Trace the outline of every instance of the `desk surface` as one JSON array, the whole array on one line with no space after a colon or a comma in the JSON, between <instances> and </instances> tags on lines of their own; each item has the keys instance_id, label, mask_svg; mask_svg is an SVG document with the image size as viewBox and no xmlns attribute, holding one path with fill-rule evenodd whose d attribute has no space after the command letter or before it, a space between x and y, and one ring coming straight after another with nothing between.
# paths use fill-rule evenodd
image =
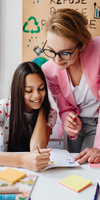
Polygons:
<instances>
[{"instance_id":1,"label":"desk surface","mask_svg":"<svg viewBox=\"0 0 100 200\"><path fill-rule=\"evenodd\" d=\"M31 200L93 200L94 198L95 191L96 187L96 182L97 184L96 178L99 178L100 180L100 169L92 169L90 168L88 163L86 163L79 166L80 167L68 168L69 167L63 168L53 168L46 171L40 172L35 172L23 169L22 170L26 171L28 173L32 172L30 173L37 174L38 176L38 178L32 192L31 196ZM63 186L58 183L59 181L60 180L72 174L75 174L88 179L92 181L92 185L91 185L83 190L81 192L77 193ZM100 190L99 192L98 199L96 200L100 200ZM78 154L73 153L72 156L74 157ZM0 170L4 169L2 168L4 167L0 167ZM21 168L19 169L21 170Z\"/></svg>"},{"instance_id":2,"label":"desk surface","mask_svg":"<svg viewBox=\"0 0 100 200\"><path fill-rule=\"evenodd\" d=\"M38 178L34 187L33 191L31 195L31 199L38 200L93 200L94 198L95 191L96 187L96 178L100 178L100 169L91 169L88 164L89 163L84 163L86 164L82 164L80 167L74 168L58 168L50 169L46 171L42 172L33 172L38 175ZM91 185L85 189L78 193L75 192L63 186L58 183L59 181L60 180L72 174L75 174L91 180L92 181L92 185ZM98 200L100 200L100 191L99 193ZM72 154L73 157L77 156L75 155L77 154Z\"/></svg>"}]
</instances>

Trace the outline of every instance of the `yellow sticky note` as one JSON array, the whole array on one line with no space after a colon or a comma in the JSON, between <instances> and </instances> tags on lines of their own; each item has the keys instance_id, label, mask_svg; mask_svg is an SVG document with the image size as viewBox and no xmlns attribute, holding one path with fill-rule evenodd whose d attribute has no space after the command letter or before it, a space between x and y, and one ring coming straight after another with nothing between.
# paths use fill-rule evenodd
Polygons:
<instances>
[{"instance_id":1,"label":"yellow sticky note","mask_svg":"<svg viewBox=\"0 0 100 200\"><path fill-rule=\"evenodd\" d=\"M65 186L70 189L71 189L76 192L79 192L84 189L90 185L91 185L92 182L91 181L87 179L74 174L71 175L59 181L59 183L63 185L64 186Z\"/></svg>"},{"instance_id":2,"label":"yellow sticky note","mask_svg":"<svg viewBox=\"0 0 100 200\"><path fill-rule=\"evenodd\" d=\"M1 179L10 183L11 185L21 179L25 177L26 175L27 174L23 172L12 168L8 168L0 172L0 179Z\"/></svg>"}]
</instances>

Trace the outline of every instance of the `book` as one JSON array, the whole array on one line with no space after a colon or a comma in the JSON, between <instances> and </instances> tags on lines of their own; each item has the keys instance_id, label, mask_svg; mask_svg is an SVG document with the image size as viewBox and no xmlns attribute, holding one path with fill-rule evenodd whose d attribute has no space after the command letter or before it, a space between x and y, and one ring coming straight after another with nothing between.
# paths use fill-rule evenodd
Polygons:
<instances>
[{"instance_id":1,"label":"book","mask_svg":"<svg viewBox=\"0 0 100 200\"><path fill-rule=\"evenodd\" d=\"M92 181L87 179L74 174L71 175L59 181L60 184L76 192L79 192L84 189L90 185L91 185L92 182L90 182Z\"/></svg>"},{"instance_id":2,"label":"book","mask_svg":"<svg viewBox=\"0 0 100 200\"><path fill-rule=\"evenodd\" d=\"M21 200L26 200L29 196L32 190L35 185L36 181L38 177L38 175L31 173L27 172L29 173L26 173L26 176L18 181L12 185L11 185L8 183L2 180L0 180L0 189L1 187L5 188L3 187L8 187L9 189L9 186L12 187L16 186L14 187L24 188L25 186L25 190L23 190L23 191L19 193L15 193L15 200L19 200L23 199ZM26 189L27 187L27 191Z\"/></svg>"},{"instance_id":3,"label":"book","mask_svg":"<svg viewBox=\"0 0 100 200\"><path fill-rule=\"evenodd\" d=\"M46 167L42 170L40 171L44 171L51 168L60 167L78 167L80 166L78 162L74 162L73 159L73 158L70 153L66 150L62 149L52 149L50 152L50 161Z\"/></svg>"},{"instance_id":4,"label":"book","mask_svg":"<svg viewBox=\"0 0 100 200\"><path fill-rule=\"evenodd\" d=\"M15 169L9 167L9 168L6 169L0 172L0 179L5 180L3 181L9 182L10 185L12 185L19 180L25 177L26 175L26 173Z\"/></svg>"}]
</instances>

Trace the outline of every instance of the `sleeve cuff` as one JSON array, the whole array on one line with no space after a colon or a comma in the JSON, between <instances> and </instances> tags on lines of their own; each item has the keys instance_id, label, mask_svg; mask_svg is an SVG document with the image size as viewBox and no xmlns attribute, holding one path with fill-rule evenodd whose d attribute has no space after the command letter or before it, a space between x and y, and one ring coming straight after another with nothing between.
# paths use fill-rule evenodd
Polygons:
<instances>
[{"instance_id":1,"label":"sleeve cuff","mask_svg":"<svg viewBox=\"0 0 100 200\"><path fill-rule=\"evenodd\" d=\"M69 136L70 139L73 140L77 139L78 135L78 132L77 135L73 136Z\"/></svg>"}]
</instances>

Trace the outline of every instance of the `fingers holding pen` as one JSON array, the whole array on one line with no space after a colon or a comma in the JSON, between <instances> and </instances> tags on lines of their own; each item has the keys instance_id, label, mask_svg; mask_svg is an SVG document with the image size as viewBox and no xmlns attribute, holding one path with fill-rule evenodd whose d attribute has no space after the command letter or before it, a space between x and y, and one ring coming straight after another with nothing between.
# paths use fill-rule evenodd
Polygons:
<instances>
[{"instance_id":1,"label":"fingers holding pen","mask_svg":"<svg viewBox=\"0 0 100 200\"><path fill-rule=\"evenodd\" d=\"M74 130L76 129L76 121L72 119L76 116L73 115L73 113L69 113L69 114L66 119L66 126Z\"/></svg>"},{"instance_id":2,"label":"fingers holding pen","mask_svg":"<svg viewBox=\"0 0 100 200\"><path fill-rule=\"evenodd\" d=\"M35 152L37 153L36 159L35 157L34 163L35 171L38 171L42 169L49 163L50 159L50 153L49 152L51 151L51 147L50 149L42 149L40 150L39 148L39 152Z\"/></svg>"},{"instance_id":3,"label":"fingers holding pen","mask_svg":"<svg viewBox=\"0 0 100 200\"><path fill-rule=\"evenodd\" d=\"M47 148L41 149L39 149L39 148L36 144L35 147L37 149L36 152L38 153L37 157L38 155L38 159L45 159L50 157L50 153L49 153L52 149L51 148L45 149Z\"/></svg>"},{"instance_id":4,"label":"fingers holding pen","mask_svg":"<svg viewBox=\"0 0 100 200\"><path fill-rule=\"evenodd\" d=\"M43 162L47 162L48 161L49 163L50 159L49 156L50 158L50 154L51 148L47 149L46 148L44 149L39 149L37 145L36 149L37 147L37 153L38 153L37 157L40 162L43 161Z\"/></svg>"},{"instance_id":5,"label":"fingers holding pen","mask_svg":"<svg viewBox=\"0 0 100 200\"><path fill-rule=\"evenodd\" d=\"M76 125L76 118L77 116L71 112L70 112L68 116L67 117L67 122L68 120L71 124Z\"/></svg>"},{"instance_id":6,"label":"fingers holding pen","mask_svg":"<svg viewBox=\"0 0 100 200\"><path fill-rule=\"evenodd\" d=\"M73 136L77 135L78 131L79 132L81 128L81 122L79 118L76 116L80 115L77 113L76 115L71 112L71 114L70 112L66 119L65 130L68 134L69 135L73 137Z\"/></svg>"},{"instance_id":7,"label":"fingers holding pen","mask_svg":"<svg viewBox=\"0 0 100 200\"><path fill-rule=\"evenodd\" d=\"M30 152L23 154L20 155L21 159L21 165L20 163L21 167L31 170L36 171L42 170L49 162L50 160L50 154L51 148L49 149L42 149L38 150L40 151L40 154L37 150L37 149L31 152Z\"/></svg>"}]
</instances>

